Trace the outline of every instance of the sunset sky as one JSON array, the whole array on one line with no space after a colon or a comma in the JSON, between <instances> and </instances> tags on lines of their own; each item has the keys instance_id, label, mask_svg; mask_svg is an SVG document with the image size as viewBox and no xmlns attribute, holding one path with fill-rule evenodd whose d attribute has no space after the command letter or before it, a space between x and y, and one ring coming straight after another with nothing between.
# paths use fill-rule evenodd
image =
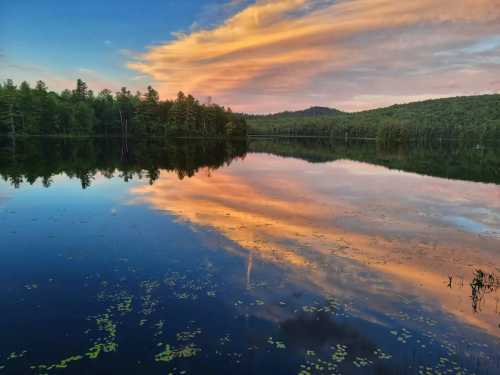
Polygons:
<instances>
[{"instance_id":1,"label":"sunset sky","mask_svg":"<svg viewBox=\"0 0 500 375\"><path fill-rule=\"evenodd\" d=\"M238 0L191 0L179 1L155 0L140 2L130 0L73 2L28 0L0 1L0 80L11 78L17 82L43 80L54 90L73 88L75 78L82 77L95 92L106 87L115 90L122 86L141 91L149 84L158 89L163 99L173 97L180 90L193 94L203 101L210 96L217 102L239 111L263 113L320 105L353 111L430 98L500 92L500 0Z\"/></svg>"}]
</instances>

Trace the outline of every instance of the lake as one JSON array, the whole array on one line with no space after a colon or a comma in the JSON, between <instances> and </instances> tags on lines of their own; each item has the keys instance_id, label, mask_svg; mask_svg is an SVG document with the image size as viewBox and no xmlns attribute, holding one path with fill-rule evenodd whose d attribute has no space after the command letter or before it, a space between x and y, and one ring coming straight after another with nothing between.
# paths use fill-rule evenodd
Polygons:
<instances>
[{"instance_id":1,"label":"lake","mask_svg":"<svg viewBox=\"0 0 500 375\"><path fill-rule=\"evenodd\" d=\"M454 145L384 149L371 142L331 142L326 140L254 139L249 141L149 140L138 141L115 139L1 138L0 143L0 312L0 374L425 374L499 374L500 361L500 149Z\"/></svg>"}]
</instances>

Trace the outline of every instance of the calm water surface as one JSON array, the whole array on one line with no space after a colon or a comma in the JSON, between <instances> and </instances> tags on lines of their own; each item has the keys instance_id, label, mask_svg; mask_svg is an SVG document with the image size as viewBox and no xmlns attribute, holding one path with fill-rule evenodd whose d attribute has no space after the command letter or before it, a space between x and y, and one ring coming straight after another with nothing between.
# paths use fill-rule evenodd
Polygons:
<instances>
[{"instance_id":1,"label":"calm water surface","mask_svg":"<svg viewBox=\"0 0 500 375\"><path fill-rule=\"evenodd\" d=\"M495 150L446 148L382 151L373 144L335 145L258 141L247 143L195 142L124 144L119 140L19 140L14 144L5 138L0 145L0 284L0 374L392 374L498 374L500 370L500 195L499 156Z\"/></svg>"}]
</instances>

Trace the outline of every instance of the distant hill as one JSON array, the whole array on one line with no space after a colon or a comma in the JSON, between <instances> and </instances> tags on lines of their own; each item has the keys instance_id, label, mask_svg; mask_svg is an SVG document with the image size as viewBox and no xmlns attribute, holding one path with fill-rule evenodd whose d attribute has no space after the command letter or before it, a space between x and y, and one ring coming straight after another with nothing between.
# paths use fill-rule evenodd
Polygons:
<instances>
[{"instance_id":1,"label":"distant hill","mask_svg":"<svg viewBox=\"0 0 500 375\"><path fill-rule=\"evenodd\" d=\"M416 102L360 112L350 113L323 107L313 107L302 111L277 113L272 115L247 117L250 135L318 136L336 138L368 138L387 141L389 143L399 143L414 140L429 142L436 140L455 139L473 142L500 142L500 94L446 98Z\"/></svg>"},{"instance_id":2,"label":"distant hill","mask_svg":"<svg viewBox=\"0 0 500 375\"><path fill-rule=\"evenodd\" d=\"M346 113L339 110L333 108L317 106L314 106L303 110L293 111L286 111L272 114L262 115L246 115L247 118L291 118L314 117L320 117L333 116Z\"/></svg>"},{"instance_id":3,"label":"distant hill","mask_svg":"<svg viewBox=\"0 0 500 375\"><path fill-rule=\"evenodd\" d=\"M318 106L314 106L307 109L296 111L287 111L271 115L271 117L308 117L327 116L331 116L341 114L345 112L332 108Z\"/></svg>"}]
</instances>

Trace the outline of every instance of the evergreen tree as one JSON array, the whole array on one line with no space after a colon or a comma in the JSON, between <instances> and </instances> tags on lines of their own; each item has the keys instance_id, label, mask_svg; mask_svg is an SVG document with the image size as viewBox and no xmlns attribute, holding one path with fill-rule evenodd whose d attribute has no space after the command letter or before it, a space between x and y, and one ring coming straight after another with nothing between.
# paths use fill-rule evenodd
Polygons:
<instances>
[{"instance_id":1,"label":"evergreen tree","mask_svg":"<svg viewBox=\"0 0 500 375\"><path fill-rule=\"evenodd\" d=\"M146 133L151 134L157 133L160 128L159 124L160 122L160 109L159 105L160 101L158 92L148 85L146 92L140 100L138 115L138 122L141 126L141 130Z\"/></svg>"},{"instance_id":2,"label":"evergreen tree","mask_svg":"<svg viewBox=\"0 0 500 375\"><path fill-rule=\"evenodd\" d=\"M83 134L90 134L93 128L94 124L94 112L90 105L84 102L80 102L76 104L75 111L75 123L78 133Z\"/></svg>"},{"instance_id":3,"label":"evergreen tree","mask_svg":"<svg viewBox=\"0 0 500 375\"><path fill-rule=\"evenodd\" d=\"M198 105L193 96L190 95L189 94L185 100L185 114L184 118L185 120L185 124L184 122L185 129L188 133L189 134L193 134L193 135L197 133L196 114L196 108Z\"/></svg>"},{"instance_id":4,"label":"evergreen tree","mask_svg":"<svg viewBox=\"0 0 500 375\"><path fill-rule=\"evenodd\" d=\"M111 90L102 90L96 97L84 81L78 79L74 91L64 90L59 94L49 91L44 81L38 81L33 89L24 81L18 89L11 79L0 85L0 132L4 134L22 134L33 135L60 134L64 135L79 134L92 135L97 134L108 135L120 133L125 137L129 135L156 136L162 135L171 136L231 136L240 134L241 126L247 127L232 112L214 104L202 105L192 96L179 92L175 101L161 100L158 93L153 87L149 86L144 94L137 92L134 96L125 86L113 96Z\"/></svg>"},{"instance_id":5,"label":"evergreen tree","mask_svg":"<svg viewBox=\"0 0 500 375\"><path fill-rule=\"evenodd\" d=\"M17 129L16 123L17 105L17 95L18 97L17 88L11 79L6 81L1 93L0 120L3 131L15 136Z\"/></svg>"},{"instance_id":6,"label":"evergreen tree","mask_svg":"<svg viewBox=\"0 0 500 375\"><path fill-rule=\"evenodd\" d=\"M98 134L103 134L106 136L111 132L117 119L116 112L115 114L116 108L112 92L107 89L103 89L98 95L96 99L93 103L96 120L95 127L95 132Z\"/></svg>"},{"instance_id":7,"label":"evergreen tree","mask_svg":"<svg viewBox=\"0 0 500 375\"><path fill-rule=\"evenodd\" d=\"M76 84L76 88L73 92L73 100L77 102L80 101L84 101L87 99L88 95L88 89L87 85L83 80L79 79L78 79Z\"/></svg>"}]
</instances>

